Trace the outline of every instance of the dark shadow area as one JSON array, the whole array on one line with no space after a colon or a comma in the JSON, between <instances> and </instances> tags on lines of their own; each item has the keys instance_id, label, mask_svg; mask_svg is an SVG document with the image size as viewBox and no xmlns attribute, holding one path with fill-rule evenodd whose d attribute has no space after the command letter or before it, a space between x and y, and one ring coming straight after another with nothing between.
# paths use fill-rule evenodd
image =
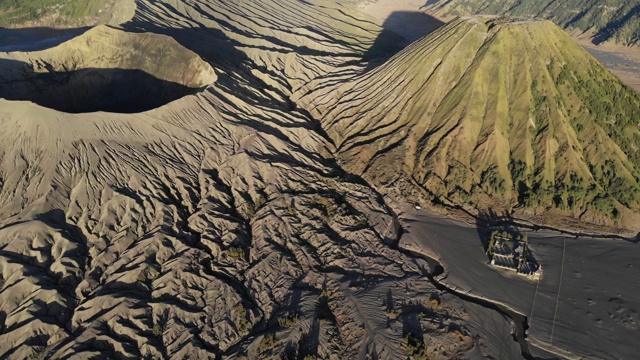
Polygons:
<instances>
[{"instance_id":1,"label":"dark shadow area","mask_svg":"<svg viewBox=\"0 0 640 360\"><path fill-rule=\"evenodd\" d=\"M420 346L424 347L422 341L424 333L420 320L419 316L419 312L420 308L416 307L409 307L404 310L400 317L401 318L403 330L402 331L404 339L409 335L414 337L418 342L412 346L416 347ZM411 340L410 336L408 340Z\"/></svg>"},{"instance_id":2,"label":"dark shadow area","mask_svg":"<svg viewBox=\"0 0 640 360\"><path fill-rule=\"evenodd\" d=\"M53 47L80 35L92 27L87 27L68 29L58 29L46 27L37 27L35 28L22 28L18 29L0 28L0 52L27 51L38 51Z\"/></svg>"},{"instance_id":3,"label":"dark shadow area","mask_svg":"<svg viewBox=\"0 0 640 360\"><path fill-rule=\"evenodd\" d=\"M451 1L441 0L427 0L426 3L420 8L426 7L430 5L434 5L442 1L442 2L447 3Z\"/></svg>"},{"instance_id":4,"label":"dark shadow area","mask_svg":"<svg viewBox=\"0 0 640 360\"><path fill-rule=\"evenodd\" d=\"M122 25L125 31L143 33L147 32L169 36L182 46L194 52L220 72L216 71L218 78L216 82L216 87L234 95L251 105L260 106L271 106L284 111L291 111L295 108L295 104L291 103L288 94L284 94L281 90L269 84L254 74L255 70L277 77L282 76L264 67L258 66L243 52L237 49L243 47L252 47L228 38L221 30L209 28L190 28L180 29L161 27L153 23L139 22L130 22ZM285 53L294 52L304 54L304 49L293 48L289 50L277 49L270 49L258 46L253 46L259 49L277 51ZM229 105L237 107L232 101L226 100L227 96L219 96L219 100L228 101ZM274 97L271 93L276 93L278 97Z\"/></svg>"},{"instance_id":5,"label":"dark shadow area","mask_svg":"<svg viewBox=\"0 0 640 360\"><path fill-rule=\"evenodd\" d=\"M320 320L317 318L315 318L312 323L309 331L303 334L300 339L299 344L300 354L298 358L303 359L314 358L312 359L318 358L318 354L321 343L320 330L321 332L320 324Z\"/></svg>"},{"instance_id":6,"label":"dark shadow area","mask_svg":"<svg viewBox=\"0 0 640 360\"><path fill-rule=\"evenodd\" d=\"M489 210L485 212L480 212L476 218L476 229L485 251L488 249L489 241L492 233L495 231L502 233L506 233L514 237L521 236L520 230L513 224L513 219L510 214L506 212L501 214L499 214L492 210Z\"/></svg>"},{"instance_id":7,"label":"dark shadow area","mask_svg":"<svg viewBox=\"0 0 640 360\"><path fill-rule=\"evenodd\" d=\"M395 11L385 21L383 25L384 29L392 31L402 36L411 42L413 42L433 32L445 24L445 23L434 17L423 12L415 11Z\"/></svg>"},{"instance_id":8,"label":"dark shadow area","mask_svg":"<svg viewBox=\"0 0 640 360\"><path fill-rule=\"evenodd\" d=\"M370 62L382 63L386 60L402 50L410 43L406 38L391 30L384 29L378 36L373 44L363 56L363 60Z\"/></svg>"},{"instance_id":9,"label":"dark shadow area","mask_svg":"<svg viewBox=\"0 0 640 360\"><path fill-rule=\"evenodd\" d=\"M616 20L610 22L603 28L598 31L593 38L592 41L593 44L598 45L605 41L609 40L614 36L615 32L625 25L631 19L640 13L640 3L632 9L622 17Z\"/></svg>"},{"instance_id":10,"label":"dark shadow area","mask_svg":"<svg viewBox=\"0 0 640 360\"><path fill-rule=\"evenodd\" d=\"M383 25L384 29L377 38L374 43L364 55L363 60L370 62L369 69L382 63L400 51L413 42L431 33L443 25L443 22L433 17L422 12L402 11L398 11L391 14L385 21Z\"/></svg>"},{"instance_id":11,"label":"dark shadow area","mask_svg":"<svg viewBox=\"0 0 640 360\"><path fill-rule=\"evenodd\" d=\"M7 314L5 311L1 310L0 311L0 333L5 333L6 325Z\"/></svg>"},{"instance_id":12,"label":"dark shadow area","mask_svg":"<svg viewBox=\"0 0 640 360\"><path fill-rule=\"evenodd\" d=\"M140 70L108 69L99 69L95 68L64 72L57 72L50 69L46 72L34 72L30 65L17 61L0 59L0 98L17 101L30 101L45 107L69 113L82 113L100 111L119 113L136 113L156 108L185 96L196 93L202 89L191 88L175 83L162 80Z\"/></svg>"}]
</instances>

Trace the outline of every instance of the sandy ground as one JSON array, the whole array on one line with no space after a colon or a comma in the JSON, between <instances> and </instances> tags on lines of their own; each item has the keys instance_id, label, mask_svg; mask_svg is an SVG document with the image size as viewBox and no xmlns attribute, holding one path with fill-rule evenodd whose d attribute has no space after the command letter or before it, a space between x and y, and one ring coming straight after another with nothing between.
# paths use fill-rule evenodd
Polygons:
<instances>
[{"instance_id":1,"label":"sandy ground","mask_svg":"<svg viewBox=\"0 0 640 360\"><path fill-rule=\"evenodd\" d=\"M374 1L366 2L359 6L362 11L384 22L393 12L404 11L414 12L419 11L420 7L424 5L424 1L418 0L408 0L404 1L388 0L380 0Z\"/></svg>"},{"instance_id":2,"label":"sandy ground","mask_svg":"<svg viewBox=\"0 0 640 360\"><path fill-rule=\"evenodd\" d=\"M415 211L409 211L402 216L406 234L402 241L408 244L415 244L429 252L442 263L445 269L442 282L475 295L500 302L528 317L530 328L528 332L531 342L547 349L566 351L592 358L633 358L636 351L636 340L640 326L638 311L640 307L640 259L640 245L620 240L563 237L561 233L549 231L529 232L530 244L543 269L543 276L539 282L527 280L508 271L498 270L487 265L487 258L477 230L474 226Z\"/></svg>"},{"instance_id":3,"label":"sandy ground","mask_svg":"<svg viewBox=\"0 0 640 360\"><path fill-rule=\"evenodd\" d=\"M288 344L312 343L316 352L339 353L346 358L365 358L369 350L379 351L381 359L403 356L403 334L415 327L427 329L433 346L457 348L479 338L495 358L512 359L518 356L516 342L510 342L508 322L496 313L442 293L442 302L427 308L438 291L419 273L418 261L393 250L386 244L396 236L386 235L392 218L371 188L332 176L339 170L316 154L330 153L325 138L309 130L316 125L295 111L283 112L276 96L258 92L267 82L284 93L294 86L278 74L302 74L301 83L325 73L303 73L328 62L314 55L326 52L313 33L291 38L290 27L300 29L317 19L321 25L330 20L313 11L292 25L282 24L281 38L314 49L297 63L272 48L273 28L263 30L266 47L246 46L247 53L231 54L233 50L215 18L194 15L199 9L184 8L203 31L173 29L172 33L205 59L224 51L220 81L196 96L183 97L160 108L140 114L96 113L69 115L21 101L0 100L3 155L0 159L0 264L3 268L0 358L140 357L176 358L245 353L253 359L267 333L251 332L280 323L280 315L299 314L295 327L281 326L267 334L275 336L274 353ZM440 254L447 271L447 281L518 309L534 308L533 324L541 323L539 341L546 342L553 291L573 270L571 260L595 255L599 265L579 272L592 282L575 282L579 289L602 289L591 298L603 324L603 341L585 346L607 350L621 326L630 330L618 337L623 345L637 332L635 288L624 282L603 285L604 278L619 278L619 266L638 254L627 248L610 258L598 248L571 256L584 243L563 244L564 267L558 273L558 243L549 238L548 259L540 249L542 265L550 270L537 293L532 283L504 276L485 266L472 228L410 214L415 220L407 225L406 239ZM566 348L587 341L572 342L572 324L583 330L565 298L584 299L562 285L557 314L569 320L552 324L553 344ZM299 19L288 12L273 16L276 10L294 8L267 1L268 9L250 8L270 20ZM361 22L352 28L354 46L375 39L376 31L362 35ZM327 194L345 195L343 212ZM248 26L246 17L233 18L234 28ZM625 358L631 351L622 345L614 354ZM178 26L164 19L153 19L153 25ZM235 12L230 1L216 11ZM276 71L261 73L264 64L274 64ZM638 283L630 261L629 282ZM252 72L240 70L239 63L253 65ZM142 15L162 14L153 7ZM604 297L606 293L621 294L612 300ZM355 51L345 47L344 55Z\"/></svg>"},{"instance_id":4,"label":"sandy ground","mask_svg":"<svg viewBox=\"0 0 640 360\"><path fill-rule=\"evenodd\" d=\"M414 259L391 247L397 238L394 216L371 187L348 179L329 157L333 144L317 131L317 123L285 102L298 87L354 61L380 38L381 30L368 18L359 20L336 9L290 0L217 2L216 9L200 7L201 3L141 1L135 30L162 30L164 35L92 30L55 48L37 52L0 54L0 87L12 96L19 85L26 96L14 100L0 99L0 303L0 359L38 358L281 358L294 352L302 357L361 359L369 358L402 359L409 357L404 338L411 332L435 358L518 358L516 344L509 342L510 322L493 311L464 302L434 286ZM111 70L139 70L164 81L199 81L204 90L141 112L126 112L111 104L98 111L73 106L76 115L54 110L60 103L91 102L126 94L130 88L148 86L147 82L112 76ZM39 63L64 76L52 78L67 90L45 95L49 108L33 104L38 93L28 86L51 89L53 81L37 72ZM100 90L97 95L81 100L84 90ZM340 31L325 33L327 23L340 25ZM94 79L106 79L109 86L94 85ZM251 29L251 36L240 35L236 29ZM139 101L152 96L128 96Z\"/></svg>"}]
</instances>

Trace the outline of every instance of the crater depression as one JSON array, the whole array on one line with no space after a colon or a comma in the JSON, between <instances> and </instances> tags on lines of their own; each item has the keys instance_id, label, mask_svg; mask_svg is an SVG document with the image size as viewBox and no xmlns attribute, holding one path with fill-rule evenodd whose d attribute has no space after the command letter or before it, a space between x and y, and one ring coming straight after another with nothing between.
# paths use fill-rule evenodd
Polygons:
<instances>
[{"instance_id":1,"label":"crater depression","mask_svg":"<svg viewBox=\"0 0 640 360\"><path fill-rule=\"evenodd\" d=\"M0 97L10 100L30 101L45 107L70 113L82 113L100 111L122 113L136 113L156 108L187 95L196 93L217 80L213 68L194 53L180 45L171 38L163 35L131 33L105 26L98 26L77 37L57 46L38 52L13 52L0 54Z\"/></svg>"}]
</instances>

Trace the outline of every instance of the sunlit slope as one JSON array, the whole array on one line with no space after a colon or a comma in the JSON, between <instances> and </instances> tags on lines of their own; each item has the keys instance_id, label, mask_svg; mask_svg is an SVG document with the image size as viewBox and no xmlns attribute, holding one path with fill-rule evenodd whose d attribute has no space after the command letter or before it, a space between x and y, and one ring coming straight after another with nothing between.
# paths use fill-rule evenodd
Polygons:
<instances>
[{"instance_id":1,"label":"sunlit slope","mask_svg":"<svg viewBox=\"0 0 640 360\"><path fill-rule=\"evenodd\" d=\"M124 27L137 31L146 31L166 34L178 40L181 44L198 53L224 72L223 78L230 77L243 92L252 96L258 101L276 101L286 108L296 107L289 100L290 94L314 78L331 73L341 73L347 65L361 62L364 57L385 53L388 48L395 48L403 38L396 34L382 29L373 19L335 2L323 0L314 0L302 2L295 0L269 1L221 1L217 0L185 1L170 0L164 1L141 0L137 2L136 16Z\"/></svg>"},{"instance_id":2,"label":"sunlit slope","mask_svg":"<svg viewBox=\"0 0 640 360\"><path fill-rule=\"evenodd\" d=\"M352 81L326 88L318 81L299 92L300 102L318 118L336 145L338 156L353 171L390 187L399 179L410 179L445 203L470 205L476 209L511 210L515 208L552 209L575 218L586 217L593 221L631 216L639 206L638 163L640 96L623 84L569 38L563 30L548 21L518 21L484 17L458 19L431 35L418 41L380 67Z\"/></svg>"},{"instance_id":3,"label":"sunlit slope","mask_svg":"<svg viewBox=\"0 0 640 360\"><path fill-rule=\"evenodd\" d=\"M533 17L551 20L565 29L574 29L591 34L596 42L607 41L613 41L627 45L637 45L640 40L640 0L610 0L606 1L592 0L502 0L498 1L488 0L436 0L427 2L423 9L429 13L441 17L483 14L490 15L507 15Z\"/></svg>"}]
</instances>

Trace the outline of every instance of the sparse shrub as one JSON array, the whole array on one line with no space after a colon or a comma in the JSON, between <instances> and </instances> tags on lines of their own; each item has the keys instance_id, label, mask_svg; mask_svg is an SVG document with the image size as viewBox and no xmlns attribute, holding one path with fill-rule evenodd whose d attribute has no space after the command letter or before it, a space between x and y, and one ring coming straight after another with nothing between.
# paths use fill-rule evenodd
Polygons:
<instances>
[{"instance_id":1,"label":"sparse shrub","mask_svg":"<svg viewBox=\"0 0 640 360\"><path fill-rule=\"evenodd\" d=\"M416 336L412 333L407 333L404 338L404 343L405 347L410 355L414 360L426 360L427 358L426 350L425 346L424 341Z\"/></svg>"},{"instance_id":2,"label":"sparse shrub","mask_svg":"<svg viewBox=\"0 0 640 360\"><path fill-rule=\"evenodd\" d=\"M44 354L44 350L45 348L41 346L34 346L33 348L32 346L32 351L28 358L30 360L37 360L43 358Z\"/></svg>"},{"instance_id":3,"label":"sparse shrub","mask_svg":"<svg viewBox=\"0 0 640 360\"><path fill-rule=\"evenodd\" d=\"M275 339L274 335L270 334L264 336L258 347L258 351L261 353L265 352L275 347L276 343L276 339Z\"/></svg>"},{"instance_id":4,"label":"sparse shrub","mask_svg":"<svg viewBox=\"0 0 640 360\"><path fill-rule=\"evenodd\" d=\"M237 324L238 330L240 333L244 333L250 330L251 326L251 324L247 319L247 311L244 305L242 304L238 304L233 310L233 311L240 319L237 320Z\"/></svg>"},{"instance_id":5,"label":"sparse shrub","mask_svg":"<svg viewBox=\"0 0 640 360\"><path fill-rule=\"evenodd\" d=\"M298 315L296 314L287 314L287 315L279 317L277 320L279 325L284 328L289 328L295 325L299 319Z\"/></svg>"},{"instance_id":6,"label":"sparse shrub","mask_svg":"<svg viewBox=\"0 0 640 360\"><path fill-rule=\"evenodd\" d=\"M226 252L227 256L232 259L237 260L241 260L245 259L246 255L245 251L243 248L239 247L230 247Z\"/></svg>"},{"instance_id":7,"label":"sparse shrub","mask_svg":"<svg viewBox=\"0 0 640 360\"><path fill-rule=\"evenodd\" d=\"M160 324L157 323L153 325L152 332L153 336L157 337L161 337L163 334L165 329L163 328L165 327Z\"/></svg>"}]
</instances>

